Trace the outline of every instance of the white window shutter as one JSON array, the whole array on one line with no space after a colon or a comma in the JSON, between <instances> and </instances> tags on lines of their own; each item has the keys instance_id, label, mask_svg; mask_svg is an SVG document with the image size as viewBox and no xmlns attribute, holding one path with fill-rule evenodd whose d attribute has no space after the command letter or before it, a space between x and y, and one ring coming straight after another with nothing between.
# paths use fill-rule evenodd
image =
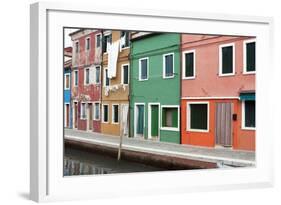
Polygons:
<instances>
[{"instance_id":1,"label":"white window shutter","mask_svg":"<svg viewBox=\"0 0 281 205\"><path fill-rule=\"evenodd\" d=\"M89 84L94 84L95 80L95 71L94 67L91 67L89 70Z\"/></svg>"}]
</instances>

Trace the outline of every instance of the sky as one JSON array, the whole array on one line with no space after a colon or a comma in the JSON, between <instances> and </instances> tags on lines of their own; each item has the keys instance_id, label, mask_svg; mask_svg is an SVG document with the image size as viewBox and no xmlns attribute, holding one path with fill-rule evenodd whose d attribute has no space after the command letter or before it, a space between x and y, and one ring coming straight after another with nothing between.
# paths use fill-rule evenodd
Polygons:
<instances>
[{"instance_id":1,"label":"sky","mask_svg":"<svg viewBox=\"0 0 281 205\"><path fill-rule=\"evenodd\" d=\"M70 33L75 31L78 29L65 29L64 36L65 43L65 47L67 47L72 46L72 42L70 37L69 34Z\"/></svg>"}]
</instances>

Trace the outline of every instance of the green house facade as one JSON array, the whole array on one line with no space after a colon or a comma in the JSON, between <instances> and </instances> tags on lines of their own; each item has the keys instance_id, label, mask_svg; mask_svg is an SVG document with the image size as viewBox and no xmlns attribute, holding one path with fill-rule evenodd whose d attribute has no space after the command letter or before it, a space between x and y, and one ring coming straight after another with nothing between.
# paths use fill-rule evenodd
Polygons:
<instances>
[{"instance_id":1,"label":"green house facade","mask_svg":"<svg viewBox=\"0 0 281 205\"><path fill-rule=\"evenodd\" d=\"M132 35L131 52L131 60L130 65L131 67L130 80L130 137L140 137L145 139L158 140L166 142L180 143L180 59L180 34L164 33L150 33L143 35L137 35L134 39L134 34Z\"/></svg>"}]
</instances>

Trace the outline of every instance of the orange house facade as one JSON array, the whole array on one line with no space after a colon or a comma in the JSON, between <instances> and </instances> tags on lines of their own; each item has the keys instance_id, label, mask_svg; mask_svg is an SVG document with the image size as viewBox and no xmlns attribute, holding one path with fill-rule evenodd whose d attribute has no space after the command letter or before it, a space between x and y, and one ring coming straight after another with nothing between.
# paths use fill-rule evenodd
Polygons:
<instances>
[{"instance_id":1,"label":"orange house facade","mask_svg":"<svg viewBox=\"0 0 281 205\"><path fill-rule=\"evenodd\" d=\"M197 146L216 147L221 147L239 150L244 150L255 151L255 82L256 62L255 58L256 52L256 39L253 37L229 36L195 35L183 34L181 40L181 59L182 65L181 80L181 143Z\"/></svg>"}]
</instances>

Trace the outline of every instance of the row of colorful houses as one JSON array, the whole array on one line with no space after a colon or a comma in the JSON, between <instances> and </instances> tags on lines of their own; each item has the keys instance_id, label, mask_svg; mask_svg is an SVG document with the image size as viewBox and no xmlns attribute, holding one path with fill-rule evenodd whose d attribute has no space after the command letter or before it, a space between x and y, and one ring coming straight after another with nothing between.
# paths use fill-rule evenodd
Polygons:
<instances>
[{"instance_id":1,"label":"row of colorful houses","mask_svg":"<svg viewBox=\"0 0 281 205\"><path fill-rule=\"evenodd\" d=\"M81 29L69 35L73 42L71 73L65 64L65 83L69 82L70 100L66 97L69 93L65 91L65 113L66 127L81 130L85 130L118 136L125 135L132 137L158 141L209 147L230 147L234 149L249 150L255 150L255 52L256 42L254 37L188 34L138 32Z\"/></svg>"}]
</instances>

